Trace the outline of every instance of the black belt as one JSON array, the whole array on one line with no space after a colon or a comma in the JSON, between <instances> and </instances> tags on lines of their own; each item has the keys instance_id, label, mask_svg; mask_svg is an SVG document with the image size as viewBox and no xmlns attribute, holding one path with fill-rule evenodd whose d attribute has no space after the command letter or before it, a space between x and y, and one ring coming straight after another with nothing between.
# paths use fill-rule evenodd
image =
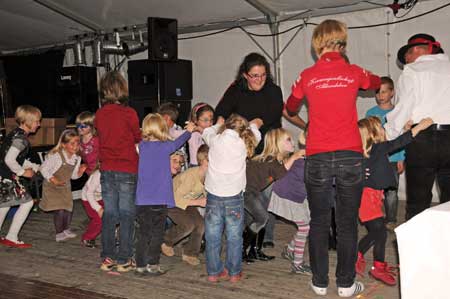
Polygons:
<instances>
[{"instance_id":1,"label":"black belt","mask_svg":"<svg viewBox=\"0 0 450 299\"><path fill-rule=\"evenodd\" d=\"M443 131L450 130L450 124L432 124L431 126L427 128L427 130L438 131ZM418 124L415 124L411 127L414 127Z\"/></svg>"}]
</instances>

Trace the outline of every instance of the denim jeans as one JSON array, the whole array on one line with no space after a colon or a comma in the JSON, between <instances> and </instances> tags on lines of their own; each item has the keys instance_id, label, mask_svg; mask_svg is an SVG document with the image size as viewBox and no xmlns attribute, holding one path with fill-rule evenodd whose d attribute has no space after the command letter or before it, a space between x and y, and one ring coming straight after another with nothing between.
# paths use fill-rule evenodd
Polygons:
<instances>
[{"instance_id":1,"label":"denim jeans","mask_svg":"<svg viewBox=\"0 0 450 299\"><path fill-rule=\"evenodd\" d=\"M101 233L102 248L101 257L104 258L108 257L116 261L120 264L125 263L133 256L133 248L135 225L135 210L136 174L112 171L101 171L101 177L102 197L104 204L104 213L102 219L102 235ZM119 235L120 245L117 252L115 242L115 231L117 223L119 226Z\"/></svg>"},{"instance_id":2,"label":"denim jeans","mask_svg":"<svg viewBox=\"0 0 450 299\"><path fill-rule=\"evenodd\" d=\"M397 168L397 162L391 162L390 164L394 172L396 180L396 185L385 190L383 191L385 191L384 195L385 195L384 205L385 209L386 217L385 221L388 223L391 222L397 222L398 199L398 192L399 176Z\"/></svg>"},{"instance_id":3,"label":"denim jeans","mask_svg":"<svg viewBox=\"0 0 450 299\"><path fill-rule=\"evenodd\" d=\"M242 237L244 221L244 202L242 193L229 197L221 197L208 193L205 217L206 263L208 276L217 275L224 271L224 266L221 260L222 238L222 233L225 229L226 239L226 258L225 267L230 275L238 275L242 270L242 251L243 241Z\"/></svg>"},{"instance_id":4,"label":"denim jeans","mask_svg":"<svg viewBox=\"0 0 450 299\"><path fill-rule=\"evenodd\" d=\"M336 185L336 204L337 248L337 258L336 281L338 287L349 287L353 284L355 276L355 266L357 254L357 239L358 215L363 185L363 174L362 155L356 152L348 151L334 151L308 156L306 160L305 173L305 179L311 215L309 242L310 261L313 274L312 283L318 287L327 287L329 282L328 277L329 266L328 255L328 237L330 225L333 190L333 181Z\"/></svg>"},{"instance_id":5,"label":"denim jeans","mask_svg":"<svg viewBox=\"0 0 450 299\"><path fill-rule=\"evenodd\" d=\"M158 265L160 260L161 246L164 236L164 226L167 218L168 210L166 205L148 205L144 206L137 206L137 215L136 219L137 224L136 233L136 267L144 267L147 265Z\"/></svg>"}]
</instances>

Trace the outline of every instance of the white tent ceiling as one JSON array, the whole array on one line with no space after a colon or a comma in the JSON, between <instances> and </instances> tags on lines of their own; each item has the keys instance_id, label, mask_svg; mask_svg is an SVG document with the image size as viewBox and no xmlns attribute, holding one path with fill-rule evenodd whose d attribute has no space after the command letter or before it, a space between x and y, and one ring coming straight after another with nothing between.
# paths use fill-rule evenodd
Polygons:
<instances>
[{"instance_id":1,"label":"white tent ceiling","mask_svg":"<svg viewBox=\"0 0 450 299\"><path fill-rule=\"evenodd\" d=\"M73 41L74 36L102 32L111 32L116 28L121 29L135 25L145 26L148 16L173 18L178 20L179 32L183 33L224 28L233 24L247 25L252 22L265 20L265 15L261 11L281 19L332 14L357 10L376 8L384 4L391 4L393 0L377 0L367 1L345 0L229 0L125 0L1 0L0 5L0 53L6 54L18 50L62 44Z\"/></svg>"}]
</instances>

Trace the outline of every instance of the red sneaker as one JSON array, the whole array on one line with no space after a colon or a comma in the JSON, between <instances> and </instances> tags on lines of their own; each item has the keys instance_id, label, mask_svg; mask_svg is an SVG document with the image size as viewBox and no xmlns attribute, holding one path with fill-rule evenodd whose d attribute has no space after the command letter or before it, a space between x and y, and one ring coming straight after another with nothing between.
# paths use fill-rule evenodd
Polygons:
<instances>
[{"instance_id":1,"label":"red sneaker","mask_svg":"<svg viewBox=\"0 0 450 299\"><path fill-rule=\"evenodd\" d=\"M382 262L374 261L374 264L372 268L369 272L369 273L373 278L382 282L386 284L387 285L392 286L396 285L396 279L395 274L394 274L390 271L390 267L388 266L386 262Z\"/></svg>"},{"instance_id":2,"label":"red sneaker","mask_svg":"<svg viewBox=\"0 0 450 299\"><path fill-rule=\"evenodd\" d=\"M217 275L209 275L208 277L208 281L214 283L225 280L229 280L230 279L230 275L229 277L227 269L224 269L222 272Z\"/></svg>"},{"instance_id":3,"label":"red sneaker","mask_svg":"<svg viewBox=\"0 0 450 299\"><path fill-rule=\"evenodd\" d=\"M8 247L15 248L31 248L33 244L25 243L19 240L15 242L7 239L5 238L1 238L0 240L0 244Z\"/></svg>"},{"instance_id":4,"label":"red sneaker","mask_svg":"<svg viewBox=\"0 0 450 299\"><path fill-rule=\"evenodd\" d=\"M366 266L366 262L362 253L360 252L358 252L358 256L357 261L355 267L356 273L361 276L364 277L364 274Z\"/></svg>"},{"instance_id":5,"label":"red sneaker","mask_svg":"<svg viewBox=\"0 0 450 299\"><path fill-rule=\"evenodd\" d=\"M241 280L243 276L242 272L239 273L235 275L231 275L230 278L230 280L228 280L232 283L235 283L240 281Z\"/></svg>"}]
</instances>

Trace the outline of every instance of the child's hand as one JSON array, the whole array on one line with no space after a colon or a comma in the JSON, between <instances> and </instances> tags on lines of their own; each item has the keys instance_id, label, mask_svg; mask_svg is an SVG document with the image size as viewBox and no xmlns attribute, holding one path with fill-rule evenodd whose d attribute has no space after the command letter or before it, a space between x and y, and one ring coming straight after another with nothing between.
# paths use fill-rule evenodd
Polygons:
<instances>
[{"instance_id":1,"label":"child's hand","mask_svg":"<svg viewBox=\"0 0 450 299\"><path fill-rule=\"evenodd\" d=\"M306 153L304 149L300 150L299 150L293 153L292 156L293 156L295 160L297 160L301 158L304 158L305 154Z\"/></svg>"},{"instance_id":2,"label":"child's hand","mask_svg":"<svg viewBox=\"0 0 450 299\"><path fill-rule=\"evenodd\" d=\"M35 173L32 169L33 168L27 168L29 169L25 169L24 173L21 175L24 177L31 178L33 177Z\"/></svg>"},{"instance_id":3,"label":"child's hand","mask_svg":"<svg viewBox=\"0 0 450 299\"><path fill-rule=\"evenodd\" d=\"M256 118L252 120L248 123L250 124L254 124L256 125L258 129L264 124L262 119L260 118Z\"/></svg>"},{"instance_id":4,"label":"child's hand","mask_svg":"<svg viewBox=\"0 0 450 299\"><path fill-rule=\"evenodd\" d=\"M57 186L65 186L65 182L61 181L55 177L51 177L49 180L49 182Z\"/></svg>"},{"instance_id":5,"label":"child's hand","mask_svg":"<svg viewBox=\"0 0 450 299\"><path fill-rule=\"evenodd\" d=\"M102 209L101 207L97 212L97 213L100 218L102 218L104 211L103 207Z\"/></svg>"},{"instance_id":6,"label":"child's hand","mask_svg":"<svg viewBox=\"0 0 450 299\"><path fill-rule=\"evenodd\" d=\"M192 133L195 129L196 127L195 123L188 121L190 122L186 122L186 124L185 128L188 132Z\"/></svg>"},{"instance_id":7,"label":"child's hand","mask_svg":"<svg viewBox=\"0 0 450 299\"><path fill-rule=\"evenodd\" d=\"M201 207L205 207L206 205L207 198L206 197L202 197L198 199L196 199L196 201L197 205Z\"/></svg>"},{"instance_id":8,"label":"child's hand","mask_svg":"<svg viewBox=\"0 0 450 299\"><path fill-rule=\"evenodd\" d=\"M81 164L78 171L78 176L80 176L86 171L87 167L87 165L85 164Z\"/></svg>"},{"instance_id":9,"label":"child's hand","mask_svg":"<svg viewBox=\"0 0 450 299\"><path fill-rule=\"evenodd\" d=\"M216 123L216 125L223 125L225 122L225 120L222 116L218 116Z\"/></svg>"}]
</instances>

